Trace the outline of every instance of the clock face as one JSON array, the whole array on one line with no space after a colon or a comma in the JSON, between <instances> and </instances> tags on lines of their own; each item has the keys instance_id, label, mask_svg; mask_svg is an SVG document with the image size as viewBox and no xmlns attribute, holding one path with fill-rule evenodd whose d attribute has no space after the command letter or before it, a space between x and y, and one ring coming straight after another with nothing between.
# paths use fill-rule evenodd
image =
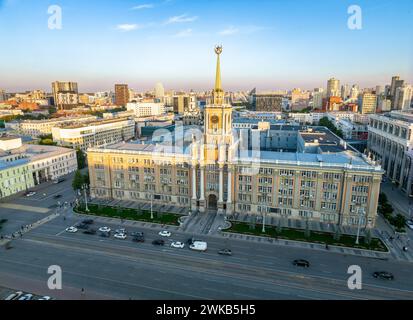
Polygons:
<instances>
[{"instance_id":1,"label":"clock face","mask_svg":"<svg viewBox=\"0 0 413 320\"><path fill-rule=\"evenodd\" d=\"M219 119L217 115L213 115L211 118L211 122L215 124L218 123Z\"/></svg>"}]
</instances>

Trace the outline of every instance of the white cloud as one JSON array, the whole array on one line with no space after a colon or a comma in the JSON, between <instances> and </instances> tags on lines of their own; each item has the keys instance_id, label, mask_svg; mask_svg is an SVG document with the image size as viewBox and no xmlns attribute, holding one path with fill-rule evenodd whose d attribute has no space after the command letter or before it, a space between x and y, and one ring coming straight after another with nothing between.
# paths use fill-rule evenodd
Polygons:
<instances>
[{"instance_id":1,"label":"white cloud","mask_svg":"<svg viewBox=\"0 0 413 320\"><path fill-rule=\"evenodd\" d=\"M131 10L136 10L149 9L154 8L154 4L140 4L142 5L138 5L131 8Z\"/></svg>"},{"instance_id":2,"label":"white cloud","mask_svg":"<svg viewBox=\"0 0 413 320\"><path fill-rule=\"evenodd\" d=\"M259 26L252 25L248 25L246 26L240 26L238 27L230 26L227 28L218 32L219 35L224 36L228 36L237 34L241 34L248 35L268 28Z\"/></svg>"},{"instance_id":3,"label":"white cloud","mask_svg":"<svg viewBox=\"0 0 413 320\"><path fill-rule=\"evenodd\" d=\"M120 31L127 32L135 30L141 28L142 26L135 24L121 24L116 26L116 29Z\"/></svg>"},{"instance_id":4,"label":"white cloud","mask_svg":"<svg viewBox=\"0 0 413 320\"><path fill-rule=\"evenodd\" d=\"M174 37L179 38L188 37L192 35L192 29L188 28L188 29L183 30L174 35Z\"/></svg>"},{"instance_id":5,"label":"white cloud","mask_svg":"<svg viewBox=\"0 0 413 320\"><path fill-rule=\"evenodd\" d=\"M183 23L192 22L198 19L198 16L191 16L191 17L186 14L182 14L184 15L170 17L165 23L166 24L179 23Z\"/></svg>"},{"instance_id":6,"label":"white cloud","mask_svg":"<svg viewBox=\"0 0 413 320\"><path fill-rule=\"evenodd\" d=\"M217 33L220 35L227 36L227 35L231 35L235 34L239 32L239 29L232 26L231 26Z\"/></svg>"}]
</instances>

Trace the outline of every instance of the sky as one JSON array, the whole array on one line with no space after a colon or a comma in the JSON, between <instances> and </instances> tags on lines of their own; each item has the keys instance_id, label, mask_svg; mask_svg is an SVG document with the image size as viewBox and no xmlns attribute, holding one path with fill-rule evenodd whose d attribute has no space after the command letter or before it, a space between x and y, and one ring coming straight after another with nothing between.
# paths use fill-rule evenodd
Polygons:
<instances>
[{"instance_id":1,"label":"sky","mask_svg":"<svg viewBox=\"0 0 413 320\"><path fill-rule=\"evenodd\" d=\"M51 91L51 81L77 81L81 92L113 90L115 83L126 83L137 91L152 89L156 82L162 82L167 90L209 90L213 87L216 58L213 49L216 44L222 44L221 68L223 87L229 91L257 89L262 90L326 87L327 79L334 77L345 83L369 87L389 84L393 75L399 75L409 83L413 83L413 0L407 0L244 0L87 0L0 0L0 88L13 92L37 89ZM359 30L348 29L348 7L356 4L361 8L362 26ZM50 29L48 8L56 4L62 9L62 29Z\"/></svg>"}]
</instances>

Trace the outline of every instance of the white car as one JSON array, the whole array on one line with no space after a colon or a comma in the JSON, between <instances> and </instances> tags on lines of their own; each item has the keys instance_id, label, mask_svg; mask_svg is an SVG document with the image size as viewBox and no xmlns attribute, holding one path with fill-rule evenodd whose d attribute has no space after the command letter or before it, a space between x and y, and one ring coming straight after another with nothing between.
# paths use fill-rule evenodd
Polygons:
<instances>
[{"instance_id":1,"label":"white car","mask_svg":"<svg viewBox=\"0 0 413 320\"><path fill-rule=\"evenodd\" d=\"M171 245L171 247L176 248L184 248L185 246L185 244L181 242L172 242Z\"/></svg>"},{"instance_id":2,"label":"white car","mask_svg":"<svg viewBox=\"0 0 413 320\"><path fill-rule=\"evenodd\" d=\"M409 228L413 230L413 220L408 220L407 219L406 224L408 227Z\"/></svg>"},{"instance_id":3,"label":"white car","mask_svg":"<svg viewBox=\"0 0 413 320\"><path fill-rule=\"evenodd\" d=\"M35 192L30 192L26 194L26 197L30 197L35 195L37 193Z\"/></svg>"},{"instance_id":4,"label":"white car","mask_svg":"<svg viewBox=\"0 0 413 320\"><path fill-rule=\"evenodd\" d=\"M171 232L164 230L165 231L160 231L159 234L160 236L165 237L169 237L171 236Z\"/></svg>"},{"instance_id":5,"label":"white car","mask_svg":"<svg viewBox=\"0 0 413 320\"><path fill-rule=\"evenodd\" d=\"M112 230L108 227L102 227L98 229L100 230L98 231L103 232L109 232Z\"/></svg>"},{"instance_id":6,"label":"white car","mask_svg":"<svg viewBox=\"0 0 413 320\"><path fill-rule=\"evenodd\" d=\"M118 233L113 236L118 239L125 240L127 238L126 234L120 233Z\"/></svg>"},{"instance_id":7,"label":"white car","mask_svg":"<svg viewBox=\"0 0 413 320\"><path fill-rule=\"evenodd\" d=\"M79 230L75 227L72 226L65 229L67 230L64 231L71 233L75 233Z\"/></svg>"},{"instance_id":8,"label":"white car","mask_svg":"<svg viewBox=\"0 0 413 320\"><path fill-rule=\"evenodd\" d=\"M44 300L42 301L48 300L52 300L52 298L48 296L44 296L38 299L39 300Z\"/></svg>"},{"instance_id":9,"label":"white car","mask_svg":"<svg viewBox=\"0 0 413 320\"><path fill-rule=\"evenodd\" d=\"M115 230L115 233L120 234L127 234L127 233L126 229L122 228L123 229L119 229Z\"/></svg>"},{"instance_id":10,"label":"white car","mask_svg":"<svg viewBox=\"0 0 413 320\"><path fill-rule=\"evenodd\" d=\"M33 294L25 294L18 299L19 300L32 300L33 296Z\"/></svg>"}]
</instances>

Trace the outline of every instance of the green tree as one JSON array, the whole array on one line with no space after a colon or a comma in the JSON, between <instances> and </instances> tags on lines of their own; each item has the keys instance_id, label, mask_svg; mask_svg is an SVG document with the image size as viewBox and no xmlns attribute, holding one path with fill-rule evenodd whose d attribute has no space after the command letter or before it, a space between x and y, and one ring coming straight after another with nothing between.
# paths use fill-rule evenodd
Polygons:
<instances>
[{"instance_id":1,"label":"green tree","mask_svg":"<svg viewBox=\"0 0 413 320\"><path fill-rule=\"evenodd\" d=\"M80 171L78 169L75 174L74 178L72 182L72 188L76 191L81 189L84 182L84 179Z\"/></svg>"},{"instance_id":2,"label":"green tree","mask_svg":"<svg viewBox=\"0 0 413 320\"><path fill-rule=\"evenodd\" d=\"M337 227L334 234L334 239L337 241L339 241L341 237L341 232L340 227L337 226Z\"/></svg>"},{"instance_id":3,"label":"green tree","mask_svg":"<svg viewBox=\"0 0 413 320\"><path fill-rule=\"evenodd\" d=\"M84 168L85 168L86 164L86 158L83 152L79 149L77 149L76 152L78 167L79 171L80 170Z\"/></svg>"},{"instance_id":4,"label":"green tree","mask_svg":"<svg viewBox=\"0 0 413 320\"><path fill-rule=\"evenodd\" d=\"M397 214L392 220L393 220L392 223L395 227L399 229L403 229L405 226L406 222L406 218L401 214Z\"/></svg>"},{"instance_id":5,"label":"green tree","mask_svg":"<svg viewBox=\"0 0 413 320\"><path fill-rule=\"evenodd\" d=\"M386 204L388 200L387 201L387 197L386 194L382 193L381 194L380 192L378 201L380 205Z\"/></svg>"},{"instance_id":6,"label":"green tree","mask_svg":"<svg viewBox=\"0 0 413 320\"><path fill-rule=\"evenodd\" d=\"M87 173L83 175L83 183L87 184L88 186L90 185L90 181L89 172L85 172Z\"/></svg>"}]
</instances>

